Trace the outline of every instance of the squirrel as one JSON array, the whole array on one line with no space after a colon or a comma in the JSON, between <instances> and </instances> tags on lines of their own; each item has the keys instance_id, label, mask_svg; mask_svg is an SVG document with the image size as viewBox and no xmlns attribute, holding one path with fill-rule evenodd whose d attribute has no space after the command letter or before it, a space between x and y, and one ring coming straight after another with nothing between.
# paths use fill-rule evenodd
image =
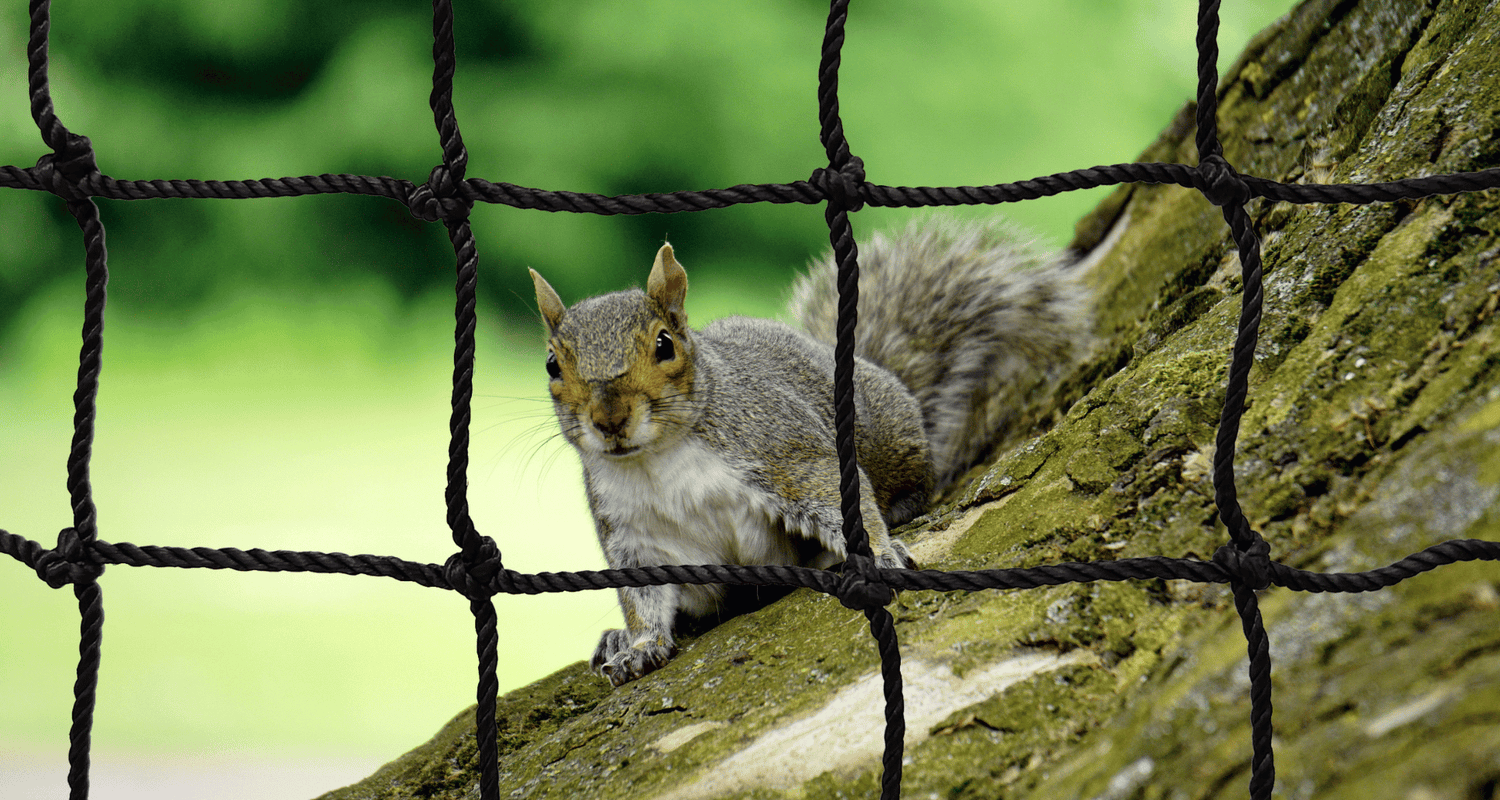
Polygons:
<instances>
[{"instance_id":1,"label":"squirrel","mask_svg":"<svg viewBox=\"0 0 1500 800\"><path fill-rule=\"evenodd\" d=\"M845 560L832 399L837 292L831 252L795 282L788 311L801 327L760 318L728 317L694 331L686 322L687 277L670 243L657 252L644 290L632 289L584 299L568 309L539 273L530 270L546 331L549 387L562 435L580 455L587 497L607 563L614 568L700 564L832 566ZM856 443L863 520L876 563L884 569L916 566L907 549L889 531L925 512L930 502L1010 432L1029 393L1049 389L1086 354L1091 342L1091 305L1072 256L1037 253L1003 223L968 223L934 216L892 237L877 235L859 247L860 289L855 365ZM675 654L674 627L680 615L697 619L717 611L725 586L669 584L618 589L626 629L605 630L589 664L616 687L663 666Z\"/></svg>"}]
</instances>

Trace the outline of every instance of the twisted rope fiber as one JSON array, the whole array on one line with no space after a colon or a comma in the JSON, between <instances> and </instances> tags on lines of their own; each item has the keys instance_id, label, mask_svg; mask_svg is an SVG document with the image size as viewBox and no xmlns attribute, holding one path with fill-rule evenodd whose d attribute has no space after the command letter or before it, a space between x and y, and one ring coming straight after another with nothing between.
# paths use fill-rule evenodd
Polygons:
<instances>
[{"instance_id":1,"label":"twisted rope fiber","mask_svg":"<svg viewBox=\"0 0 1500 800\"><path fill-rule=\"evenodd\" d=\"M387 177L331 174L245 181L116 180L98 172L89 138L69 132L54 112L47 81L48 1L32 0L27 73L33 118L50 150L33 168L0 167L0 187L48 191L64 199L83 231L86 247L86 303L68 482L75 520L52 549L0 529L0 550L25 563L54 588L71 583L80 605L80 656L69 748L71 798L87 797L90 736L103 616L98 578L105 564L376 575L459 591L470 598L479 664L477 736L481 762L480 797L498 797L494 718L497 649L493 594L565 591L672 583L788 584L815 589L865 613L880 651L887 717L882 798L899 797L903 730L899 649L889 611L892 589L1015 589L1082 581L1178 578L1231 584L1250 654L1253 759L1250 794L1258 800L1268 797L1273 781L1268 643L1253 590L1274 584L1301 591L1374 591L1450 562L1500 559L1500 543L1475 540L1445 541L1385 567L1359 573L1325 574L1302 571L1269 560L1269 546L1247 523L1235 497L1233 455L1263 303L1259 242L1242 205L1253 196L1298 203L1370 203L1500 187L1500 168L1371 184L1292 185L1239 174L1223 159L1216 129L1217 0L1200 2L1198 35L1198 167L1175 164L1127 164L1100 166L1008 184L952 187L891 187L865 183L862 161L851 154L838 111L837 76L848 1L831 1L819 72L819 129L830 163L807 180L784 184L748 184L716 190L614 196L546 191L464 177L467 157L452 104L453 22L450 0L434 0L434 85L430 100L444 157L423 185ZM857 256L848 212L869 205L910 207L1011 202L1122 182L1171 183L1196 189L1222 208L1241 255L1245 285L1215 463L1216 500L1232 540L1208 561L1159 557L963 572L876 569L860 514L858 475L853 446L852 333L857 317ZM528 575L504 569L495 543L475 530L468 511L466 473L474 356L476 252L466 217L474 201L543 210L606 214L676 213L753 202L826 204L825 213L839 268L840 297L835 389L841 501L849 556L842 575L796 567L678 566ZM158 547L99 541L89 478L107 274L103 227L91 196L116 199L273 197L325 193L373 194L401 201L419 218L446 224L456 256L455 359L446 506L457 552L442 567L382 556L308 552Z\"/></svg>"},{"instance_id":2,"label":"twisted rope fiber","mask_svg":"<svg viewBox=\"0 0 1500 800\"><path fill-rule=\"evenodd\" d=\"M390 556L294 551L241 550L230 548L191 548L148 546L98 541L93 547L95 555L106 563L134 566L221 569L241 571L292 572L363 575L392 578L425 586L449 589L454 588L447 580L440 565L414 563Z\"/></svg>"},{"instance_id":3,"label":"twisted rope fiber","mask_svg":"<svg viewBox=\"0 0 1500 800\"><path fill-rule=\"evenodd\" d=\"M91 579L73 585L73 591L77 600L80 614L79 664L74 685L74 704L71 713L68 780L71 800L86 800L89 790L91 732L101 656L102 631L104 616L101 588L96 580Z\"/></svg>"},{"instance_id":4,"label":"twisted rope fiber","mask_svg":"<svg viewBox=\"0 0 1500 800\"><path fill-rule=\"evenodd\" d=\"M476 647L479 675L476 693L478 700L475 711L476 728L475 733L477 749L480 760L480 797L485 798L499 798L498 733L496 723L496 702L498 695L498 648L497 615L493 601L489 598L470 600L470 609L475 619Z\"/></svg>"},{"instance_id":5,"label":"twisted rope fiber","mask_svg":"<svg viewBox=\"0 0 1500 800\"><path fill-rule=\"evenodd\" d=\"M1252 798L1269 798L1274 784L1275 775L1273 750L1271 664L1268 636L1263 623L1254 589L1241 580L1231 583L1236 609L1247 641L1250 687L1252 758L1249 792Z\"/></svg>"},{"instance_id":6,"label":"twisted rope fiber","mask_svg":"<svg viewBox=\"0 0 1500 800\"><path fill-rule=\"evenodd\" d=\"M881 789L881 798L899 798L903 764L904 738L905 731L903 687L900 652L892 614L883 605L864 609L872 635L876 640L881 662L882 681L885 704L885 726Z\"/></svg>"},{"instance_id":7,"label":"twisted rope fiber","mask_svg":"<svg viewBox=\"0 0 1500 800\"><path fill-rule=\"evenodd\" d=\"M441 589L458 590L463 585L449 580L442 565L416 563L389 556L256 549L160 547L96 541L81 563L67 562L59 553L25 537L0 530L0 551L41 573L51 564L63 565L56 587L84 581L66 568L117 564L122 566L361 575L390 578ZM1235 572L1213 561L1154 556L1102 562L1068 562L1035 567L961 571L877 569L880 582L899 590L972 591L989 589L1018 590L1080 582L1161 579L1183 579L1206 583L1230 583ZM537 594L667 584L789 585L837 595L841 578L828 570L783 566L669 565L615 570L523 573L503 569L483 590L492 594ZM1270 561L1270 584L1297 591L1318 592L1368 592L1383 589L1443 565L1471 561L1500 561L1500 542L1466 539L1439 543L1389 565L1353 574L1310 572Z\"/></svg>"},{"instance_id":8,"label":"twisted rope fiber","mask_svg":"<svg viewBox=\"0 0 1500 800\"><path fill-rule=\"evenodd\" d=\"M441 217L455 253L456 275L455 341L449 452L445 498L449 528L460 552L450 559L446 569L467 578L458 586L469 599L474 620L478 674L475 719L481 798L497 798L499 782L496 717L498 649L497 614L490 594L479 591L483 579L501 570L500 552L491 539L476 532L467 501L467 475L475 351L477 264L477 249L468 219L471 203L457 197L457 185L463 181L468 159L452 102L452 82L456 67L451 0L433 0L433 88L430 101L443 153L442 164L433 170L426 185L413 192L411 210L423 218Z\"/></svg>"},{"instance_id":9,"label":"twisted rope fiber","mask_svg":"<svg viewBox=\"0 0 1500 800\"><path fill-rule=\"evenodd\" d=\"M747 203L818 204L830 196L821 183L800 180L785 184L745 184L719 189L608 196L588 193L544 190L469 177L456 187L454 197L470 202L484 202L542 211L610 215L669 214L723 208ZM427 185L390 177L338 174L242 180L122 180L94 172L80 179L73 188L82 196L121 200L168 199L239 199L299 196L336 193L386 197L410 207L416 217L429 219L418 190ZM1070 191L1129 183L1173 184L1203 190L1206 184L1197 168L1181 164L1141 162L1098 166L1004 184L948 187L905 187L866 183L858 185L858 196L867 205L879 207L916 207L1001 204L1051 196ZM1238 175L1253 196L1300 204L1327 203L1364 204L1478 191L1500 186L1500 167L1483 170L1368 184L1289 184L1249 175ZM37 167L26 168L0 165L0 187L54 192ZM441 218L440 206L429 222Z\"/></svg>"},{"instance_id":10,"label":"twisted rope fiber","mask_svg":"<svg viewBox=\"0 0 1500 800\"><path fill-rule=\"evenodd\" d=\"M73 188L79 178L97 170L89 139L70 133L54 112L47 71L50 22L49 0L33 0L30 4L31 31L28 43L28 84L31 112L44 141L53 152L39 159L37 169L56 193L66 201L66 207L79 225L85 242L85 302L79 368L74 396L74 428L67 466L67 484L75 523L59 535L58 551L74 563L97 537L96 516L89 476L102 349L103 315L108 277L105 236L97 205ZM104 612L98 570L82 568L72 577L80 615L79 658L74 685L69 736L69 792L71 800L86 800L89 790L91 733L100 661Z\"/></svg>"},{"instance_id":11,"label":"twisted rope fiber","mask_svg":"<svg viewBox=\"0 0 1500 800\"><path fill-rule=\"evenodd\" d=\"M1197 103L1195 117L1196 126L1195 143L1200 163L1209 157L1222 155L1222 148L1217 133L1217 71L1218 49L1217 41L1219 0L1200 0L1197 20L1195 40L1197 56Z\"/></svg>"},{"instance_id":12,"label":"twisted rope fiber","mask_svg":"<svg viewBox=\"0 0 1500 800\"><path fill-rule=\"evenodd\" d=\"M488 558L494 549L493 542L479 535L470 516L467 498L467 469L475 352L477 268L477 253L470 225L465 221L445 221L457 261L455 321L455 345L453 361L449 455L445 493L446 518L454 542L461 550L464 561L471 567Z\"/></svg>"},{"instance_id":13,"label":"twisted rope fiber","mask_svg":"<svg viewBox=\"0 0 1500 800\"><path fill-rule=\"evenodd\" d=\"M137 567L197 568L248 571L363 575L392 578L441 589L457 589L461 584L449 580L442 565L416 563L389 556L315 552L147 546L96 540L81 566L112 564ZM878 569L881 582L899 590L971 591L989 589L1027 589L1078 582L1160 579L1184 579L1207 583L1229 583L1234 572L1213 561L1154 556L1101 562L1067 562L1035 567L961 571ZM798 586L836 595L840 578L830 571L791 566L666 565L615 570L525 573L503 569L484 590L488 593L533 594L675 583ZM1468 539L1441 542L1386 566L1355 573L1318 573L1270 562L1270 584L1297 591L1318 592L1366 592L1380 590L1443 565L1478 560L1500 561L1500 542ZM0 551L41 572L52 562L75 567L59 553L25 537L0 530ZM80 582L65 570L57 586Z\"/></svg>"},{"instance_id":14,"label":"twisted rope fiber","mask_svg":"<svg viewBox=\"0 0 1500 800\"><path fill-rule=\"evenodd\" d=\"M853 333L857 325L858 268L852 230L847 213L837 201L830 200L825 211L838 269L838 301L834 370L835 442L840 468L839 486L846 552L850 557L869 557L872 553L863 523L860 505L860 489L854 439L855 422L853 397L854 389Z\"/></svg>"},{"instance_id":15,"label":"twisted rope fiber","mask_svg":"<svg viewBox=\"0 0 1500 800\"><path fill-rule=\"evenodd\" d=\"M849 0L831 0L819 68L819 102L820 134L829 162L828 169L815 171L812 182L821 183L828 197L824 213L837 265L838 299L834 364L835 443L840 469L840 498L847 555L837 596L844 606L865 612L881 658L886 720L882 766L881 799L894 800L900 796L905 728L903 690L899 648L892 616L885 606L893 600L894 592L880 580L862 518L859 476L855 445L854 344L858 313L858 260L849 213L864 206L859 191L865 177L862 160L851 154L839 114L838 77Z\"/></svg>"},{"instance_id":16,"label":"twisted rope fiber","mask_svg":"<svg viewBox=\"0 0 1500 800\"><path fill-rule=\"evenodd\" d=\"M1216 506L1235 546L1244 552L1261 539L1259 534L1252 530L1237 500L1234 465L1240 423L1248 393L1248 379L1254 356L1262 314L1264 299L1259 243L1243 205L1223 205L1223 213L1237 242L1242 268L1242 306L1227 379L1226 396L1219 423L1212 466Z\"/></svg>"},{"instance_id":17,"label":"twisted rope fiber","mask_svg":"<svg viewBox=\"0 0 1500 800\"><path fill-rule=\"evenodd\" d=\"M837 266L838 294L833 397L835 408L835 444L840 467L839 485L846 551L850 558L845 570L853 566L855 572L869 572L861 558L872 555L861 515L854 437L853 334L857 324L858 278L857 250L847 211L857 210L858 197L848 189L863 182L862 162L852 158L838 112L838 74L849 0L832 0L819 64L819 103L820 133L830 165L827 170L813 173L831 192L824 210ZM848 174L835 174L848 169Z\"/></svg>"},{"instance_id":18,"label":"twisted rope fiber","mask_svg":"<svg viewBox=\"0 0 1500 800\"><path fill-rule=\"evenodd\" d=\"M1197 189L1221 210L1236 243L1242 266L1241 312L1231 358L1212 467L1216 506L1232 541L1215 553L1215 562L1232 574L1231 587L1247 644L1250 683L1252 758L1249 793L1253 800L1269 800L1275 777L1272 743L1271 664L1269 644L1254 592L1269 585L1269 546L1250 525L1238 503L1235 483L1234 456L1248 389L1248 378L1258 338L1264 300L1259 242L1244 206L1250 197L1249 188L1224 157L1217 131L1217 41L1219 0L1200 0L1196 41L1198 53L1198 87L1195 142L1199 160L1198 170L1204 182Z\"/></svg>"},{"instance_id":19,"label":"twisted rope fiber","mask_svg":"<svg viewBox=\"0 0 1500 800\"><path fill-rule=\"evenodd\" d=\"M74 514L74 526L82 543L92 542L97 537L96 514L90 479L90 465L96 418L96 404L102 360L104 315L108 277L105 233L96 203L92 199L67 200L67 209L78 223L84 235L86 267L86 295L79 368L74 396L74 429L67 466L67 485Z\"/></svg>"}]
</instances>

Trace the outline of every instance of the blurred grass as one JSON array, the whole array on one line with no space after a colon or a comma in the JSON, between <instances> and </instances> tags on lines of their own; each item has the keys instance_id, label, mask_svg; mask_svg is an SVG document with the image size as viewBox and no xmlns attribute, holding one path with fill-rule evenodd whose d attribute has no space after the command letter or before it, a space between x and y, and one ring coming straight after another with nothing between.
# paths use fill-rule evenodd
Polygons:
<instances>
[{"instance_id":1,"label":"blurred grass","mask_svg":"<svg viewBox=\"0 0 1500 800\"><path fill-rule=\"evenodd\" d=\"M443 231L378 198L314 197L280 200L100 202L110 238L111 291L93 480L103 538L147 544L364 551L440 563L451 550L442 504L452 327L452 254ZM801 0L725 3L655 0L626 3L459 3L456 103L471 157L468 175L532 186L613 194L802 180L820 163L814 83L826 4ZM93 139L102 171L120 178L242 178L344 171L422 179L439 158L429 110L430 22L425 5L384 0L311 4L282 0L117 0L55 6L52 79L60 118ZM455 595L371 578L111 568L103 581L107 616L95 751L210 753L284 749L393 756L421 741L473 697L472 622ZM1192 93L1194 6L1191 0L923 1L861 0L851 14L841 76L842 115L852 144L876 182L911 185L985 184L1133 159ZM568 301L640 280L656 244L669 236L693 276L692 317L698 323L729 312L772 315L791 271L827 244L820 207L752 206L686 215L607 218L476 207L483 305L469 496L480 531L496 538L510 567L528 571L602 567L572 456L553 436L525 265L542 270ZM0 190L0 527L49 543L70 519L64 481L80 318L82 249L76 227L50 195ZM76 650L75 603L13 563L0 574L0 750L63 755ZM618 623L611 592L500 599L502 691L587 655L601 629ZM14 9L0 23L0 163L29 165L43 152L25 103L25 15ZM1058 244L1101 191L1009 205L1001 211ZM1289 3L1259 0L1224 7L1220 66ZM869 208L854 217L857 232L898 224L912 212Z\"/></svg>"},{"instance_id":2,"label":"blurred grass","mask_svg":"<svg viewBox=\"0 0 1500 800\"><path fill-rule=\"evenodd\" d=\"M93 472L101 529L109 539L164 545L368 552L440 564L453 548L443 522L450 312L440 299L398 312L388 289L368 284L335 299L244 298L190 320L197 335L184 339L177 328L113 313ZM472 626L465 602L453 594L375 578L115 568L103 582L108 620L96 739L101 748L162 750L269 745L336 749L410 746L472 698ZM475 407L471 503L513 566L533 571L601 567L587 515L577 503L547 501L581 496L576 473L551 435L550 411L526 383L504 336L487 326ZM34 303L0 373L0 404L11 412L0 445L0 479L7 529L49 542L70 518L62 476L70 437L72 299L57 296ZM17 572L0 584L7 611L0 647L5 703L0 704L0 748L48 740L65 728L77 623L72 593L53 591ZM613 610L612 597L588 592L552 598L502 598L508 647L501 681L509 687L584 655Z\"/></svg>"}]
</instances>

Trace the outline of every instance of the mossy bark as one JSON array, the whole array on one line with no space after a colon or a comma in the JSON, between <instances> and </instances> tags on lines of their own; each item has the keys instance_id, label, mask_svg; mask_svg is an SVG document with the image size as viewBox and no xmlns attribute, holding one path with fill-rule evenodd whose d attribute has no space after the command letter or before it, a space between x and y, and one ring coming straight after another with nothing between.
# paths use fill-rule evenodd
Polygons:
<instances>
[{"instance_id":1,"label":"mossy bark","mask_svg":"<svg viewBox=\"0 0 1500 800\"><path fill-rule=\"evenodd\" d=\"M1280 562L1325 572L1370 569L1452 537L1500 540L1500 320L1500 191L1386 204L1303 206L1254 201L1249 210L1265 242L1266 310L1237 461L1243 507ZM1009 592L904 592L892 606L905 660L909 717L905 797L955 797L1244 798L1250 757L1245 644L1225 587L1143 580ZM1239 264L1219 211L1194 192L1170 186L1125 186L1079 225L1079 245L1108 248L1091 274L1100 291L1100 355L1066 387L1051 430L1000 455L957 497L901 534L925 567L975 569L1155 555L1208 557L1227 537L1215 514L1208 469L1240 296ZM799 591L759 612L730 620L689 643L667 668L615 691L577 664L501 699L499 705L502 797L876 797L880 741L878 663L862 618L829 598ZM1500 564L1452 565L1371 595L1307 595L1274 588L1261 593L1273 660L1278 794L1298 798L1493 798L1500 789ZM1500 164L1500 8L1479 0L1310 0L1256 38L1222 82L1220 127L1227 159L1243 172L1290 182L1364 182L1480 169ZM421 747L328 799L478 797L471 709ZM1190 106L1142 158L1193 163Z\"/></svg>"}]
</instances>

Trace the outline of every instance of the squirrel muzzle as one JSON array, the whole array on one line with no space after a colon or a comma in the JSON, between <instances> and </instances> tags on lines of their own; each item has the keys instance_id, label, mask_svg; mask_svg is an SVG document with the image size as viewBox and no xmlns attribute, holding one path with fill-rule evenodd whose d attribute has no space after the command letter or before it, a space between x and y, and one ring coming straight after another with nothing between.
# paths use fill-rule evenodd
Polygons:
<instances>
[{"instance_id":1,"label":"squirrel muzzle","mask_svg":"<svg viewBox=\"0 0 1500 800\"><path fill-rule=\"evenodd\" d=\"M639 449L640 443L634 441L640 415L634 413L636 405L642 405L634 397L625 396L608 385L595 390L586 414L589 422L602 440L604 453L611 455L624 455Z\"/></svg>"}]
</instances>

